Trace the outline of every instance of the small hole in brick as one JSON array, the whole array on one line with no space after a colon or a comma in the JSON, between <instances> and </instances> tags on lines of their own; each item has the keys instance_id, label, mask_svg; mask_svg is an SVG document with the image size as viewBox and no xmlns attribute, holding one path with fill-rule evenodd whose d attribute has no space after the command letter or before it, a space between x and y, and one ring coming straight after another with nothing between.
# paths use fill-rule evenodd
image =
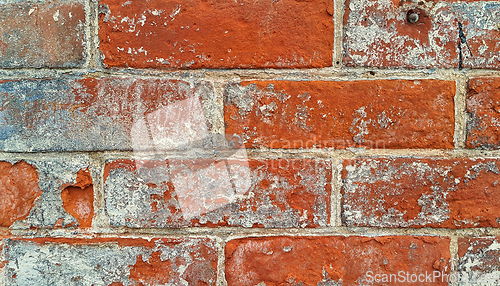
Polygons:
<instances>
[{"instance_id":1,"label":"small hole in brick","mask_svg":"<svg viewBox=\"0 0 500 286\"><path fill-rule=\"evenodd\" d=\"M369 73L371 76L375 76L376 74L374 71L370 71Z\"/></svg>"}]
</instances>

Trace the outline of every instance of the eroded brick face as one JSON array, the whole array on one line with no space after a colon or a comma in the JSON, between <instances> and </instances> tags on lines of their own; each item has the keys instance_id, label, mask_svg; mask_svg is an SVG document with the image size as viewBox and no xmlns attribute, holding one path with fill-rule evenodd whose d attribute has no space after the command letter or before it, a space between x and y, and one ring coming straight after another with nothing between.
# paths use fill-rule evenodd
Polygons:
<instances>
[{"instance_id":1,"label":"eroded brick face","mask_svg":"<svg viewBox=\"0 0 500 286\"><path fill-rule=\"evenodd\" d=\"M232 240L227 243L225 254L226 258L225 273L228 285L257 285L261 283L268 285L302 284L311 285L390 285L389 281L375 281L374 274L393 274L397 275L400 270L406 273L427 273L431 274L435 271L445 274L449 274L449 238L423 236L419 237L396 236L368 237L353 236L349 237L332 236L330 237L283 237L247 238ZM438 278L422 285L449 285L445 282ZM391 280L398 285L412 285L411 281Z\"/></svg>"},{"instance_id":2,"label":"eroded brick face","mask_svg":"<svg viewBox=\"0 0 500 286\"><path fill-rule=\"evenodd\" d=\"M0 226L5 227L9 227L17 220L25 219L34 205L34 201L42 194L38 181L38 174L35 167L25 162L18 162L14 164L7 162L0 162Z\"/></svg>"},{"instance_id":3,"label":"eroded brick face","mask_svg":"<svg viewBox=\"0 0 500 286\"><path fill-rule=\"evenodd\" d=\"M45 67L74 67L82 65L84 61L84 38L85 14L83 1L75 0L66 1L59 0L50 2L42 1L1 1L0 6L0 68Z\"/></svg>"},{"instance_id":4,"label":"eroded brick face","mask_svg":"<svg viewBox=\"0 0 500 286\"><path fill-rule=\"evenodd\" d=\"M386 159L357 159L344 161L342 197L342 217L344 225L351 226L396 227L431 227L454 228L494 227L500 227L499 218L500 204L497 198L500 194L499 170L500 162L495 159L425 159L403 158L388 158Z\"/></svg>"},{"instance_id":5,"label":"eroded brick face","mask_svg":"<svg viewBox=\"0 0 500 286\"><path fill-rule=\"evenodd\" d=\"M467 104L467 137L466 146L469 148L491 149L500 149L500 78L476 78L469 80L466 104Z\"/></svg>"},{"instance_id":6,"label":"eroded brick face","mask_svg":"<svg viewBox=\"0 0 500 286\"><path fill-rule=\"evenodd\" d=\"M455 83L450 81L428 80L409 81L405 80L376 80L374 81L348 81L344 82L322 81L251 81L227 85L225 89L225 114L226 132L229 136L238 135L243 139L247 147L289 148L338 148L357 147L380 148L453 148Z\"/></svg>"},{"instance_id":7,"label":"eroded brick face","mask_svg":"<svg viewBox=\"0 0 500 286\"><path fill-rule=\"evenodd\" d=\"M500 68L500 56L498 49L500 42L498 26L498 20L500 16L500 4L496 1L417 1L345 0L346 10L344 17L344 55L343 62L348 66L425 68L457 68L461 67L470 68L485 68L496 69ZM418 14L418 20L415 24L408 21L408 15L412 13Z\"/></svg>"},{"instance_id":8,"label":"eroded brick face","mask_svg":"<svg viewBox=\"0 0 500 286\"><path fill-rule=\"evenodd\" d=\"M476 283L476 285L500 284L500 278L498 275L498 271L500 271L500 245L498 237L466 237L458 239L458 252L459 258L458 269L458 273L460 280L465 282L468 281Z\"/></svg>"},{"instance_id":9,"label":"eroded brick face","mask_svg":"<svg viewBox=\"0 0 500 286\"><path fill-rule=\"evenodd\" d=\"M180 1L140 1L106 0L100 2L100 49L104 56L104 64L109 67L162 68L179 68L183 69L206 68L306 68L331 66L333 61L332 52L334 35L333 26L333 2L324 0L298 1L291 0L275 1L253 1L249 0L233 1L200 1L196 0Z\"/></svg>"},{"instance_id":10,"label":"eroded brick face","mask_svg":"<svg viewBox=\"0 0 500 286\"><path fill-rule=\"evenodd\" d=\"M0 161L0 193L1 199L0 226L17 230L22 229L56 228L67 227L90 227L94 215L92 206L94 197L93 190L93 181L89 169L88 159L84 156L75 156L69 160L60 158L6 162ZM75 194L75 190L83 191Z\"/></svg>"},{"instance_id":11,"label":"eroded brick face","mask_svg":"<svg viewBox=\"0 0 500 286\"><path fill-rule=\"evenodd\" d=\"M171 160L165 161L117 160L106 163L104 188L107 212L112 226L125 226L137 228L151 228L197 226L231 226L281 228L297 228L326 226L330 217L331 165L330 161L289 159L267 160L237 160L233 159L217 161L201 159L197 160Z\"/></svg>"},{"instance_id":12,"label":"eroded brick face","mask_svg":"<svg viewBox=\"0 0 500 286\"><path fill-rule=\"evenodd\" d=\"M204 103L214 96L211 84L204 82L191 83L175 80L123 78L84 79L58 78L38 80L12 80L0 82L0 107L3 123L0 127L0 150L5 151L23 152L42 151L80 151L103 150L160 150L193 147L200 146L208 135L212 123L210 119L217 111L215 107ZM180 128L183 124L193 124L192 133ZM168 130L168 127L172 123L178 123ZM174 144L166 144L165 140Z\"/></svg>"},{"instance_id":13,"label":"eroded brick face","mask_svg":"<svg viewBox=\"0 0 500 286\"><path fill-rule=\"evenodd\" d=\"M217 269L217 247L214 241L209 239L179 238L175 239L171 238L136 239L132 238L74 239L64 239L45 238L25 239L14 238L3 240L3 256L5 260L3 269L6 285L106 285L142 285L146 286L167 285L215 285Z\"/></svg>"}]
</instances>

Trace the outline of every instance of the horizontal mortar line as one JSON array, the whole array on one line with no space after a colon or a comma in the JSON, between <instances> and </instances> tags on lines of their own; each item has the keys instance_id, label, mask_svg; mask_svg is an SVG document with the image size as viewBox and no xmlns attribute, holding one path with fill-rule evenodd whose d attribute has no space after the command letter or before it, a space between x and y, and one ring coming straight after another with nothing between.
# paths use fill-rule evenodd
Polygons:
<instances>
[{"instance_id":1,"label":"horizontal mortar line","mask_svg":"<svg viewBox=\"0 0 500 286\"><path fill-rule=\"evenodd\" d=\"M184 151L165 152L159 151L144 152L124 151L61 151L39 152L0 152L0 160L39 160L57 157L86 156L97 156L106 160L121 159L135 159L140 160L155 159L226 159L230 157L236 159L243 159L247 158L254 159L351 159L360 158L383 157L442 158L456 159L463 158L500 158L500 150L448 149L371 149L353 148L350 149L246 149L246 155L235 154L235 151L229 150L224 151L218 150L216 155L214 149L192 149Z\"/></svg>"},{"instance_id":2,"label":"horizontal mortar line","mask_svg":"<svg viewBox=\"0 0 500 286\"><path fill-rule=\"evenodd\" d=\"M225 227L214 228L206 227L193 227L176 229L172 228L144 228L140 229L130 228L114 228L83 230L67 229L60 229L54 230L48 229L26 230L11 230L4 228L0 232L3 236L24 237L53 237L88 238L111 237L156 237L160 236L171 237L205 237L210 236L222 238L232 238L278 236L364 236L368 237L383 236L421 236L464 237L477 237L500 236L500 229L490 228L471 228L463 229L431 228L397 228L393 229L389 228L361 227L328 227L301 229L283 228L257 228Z\"/></svg>"},{"instance_id":3,"label":"horizontal mortar line","mask_svg":"<svg viewBox=\"0 0 500 286\"><path fill-rule=\"evenodd\" d=\"M467 74L474 75L495 74L500 76L500 70L490 69L462 69L460 70L456 68L450 69L443 68L429 69L383 68L369 67L325 67L321 68L311 68L295 69L291 68L277 69L270 68L264 69L200 69L192 70L170 69L130 69L126 68L106 69L104 68L99 71L108 74L136 74L149 75L153 74L158 75L167 75L173 72L184 73L188 74L191 73L196 74L200 73L213 75L215 76L229 74L241 74L247 76L264 74L268 76L271 75L306 74L311 75L325 73L325 76L332 76L339 75L341 76L356 75L363 73L375 72L379 74L392 76L397 75L415 75L430 76L438 74L462 76Z\"/></svg>"},{"instance_id":4,"label":"horizontal mortar line","mask_svg":"<svg viewBox=\"0 0 500 286\"><path fill-rule=\"evenodd\" d=\"M318 69L212 69L186 70L166 70L144 69L117 69L87 68L83 67L81 68L32 68L10 69L0 69L0 75L13 78L27 76L47 77L75 73L82 77L129 77L134 76L138 78L144 78L155 77L162 78L183 79L196 78L210 80L260 80L287 80L287 78L300 80L306 78L314 79L316 77L322 79L340 80L345 81L350 80L354 81L361 80L374 80L398 77L397 79L436 79L447 79L450 77L459 77L500 76L500 71L496 70L467 70L445 69L420 70L404 69L387 69L367 68L363 67L357 68L335 68L331 67ZM375 75L370 75L369 72L375 72ZM277 76L283 76L284 78L274 78Z\"/></svg>"}]
</instances>

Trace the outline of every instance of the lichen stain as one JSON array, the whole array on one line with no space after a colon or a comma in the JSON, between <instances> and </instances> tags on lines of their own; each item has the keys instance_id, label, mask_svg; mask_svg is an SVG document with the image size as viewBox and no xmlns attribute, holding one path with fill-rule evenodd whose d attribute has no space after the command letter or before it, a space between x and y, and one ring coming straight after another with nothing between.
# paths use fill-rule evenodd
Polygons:
<instances>
[{"instance_id":1,"label":"lichen stain","mask_svg":"<svg viewBox=\"0 0 500 286\"><path fill-rule=\"evenodd\" d=\"M77 219L79 227L86 228L91 227L94 210L93 204L94 198L92 179L88 170L80 170L77 174L76 183L75 185L66 187L61 193L64 209L71 215Z\"/></svg>"},{"instance_id":2,"label":"lichen stain","mask_svg":"<svg viewBox=\"0 0 500 286\"><path fill-rule=\"evenodd\" d=\"M31 165L23 161L21 161L14 164L13 165L7 162L0 162L0 226L5 227L10 227L15 221L25 219L29 214L34 205L35 200L42 194L39 184L37 169Z\"/></svg>"}]
</instances>

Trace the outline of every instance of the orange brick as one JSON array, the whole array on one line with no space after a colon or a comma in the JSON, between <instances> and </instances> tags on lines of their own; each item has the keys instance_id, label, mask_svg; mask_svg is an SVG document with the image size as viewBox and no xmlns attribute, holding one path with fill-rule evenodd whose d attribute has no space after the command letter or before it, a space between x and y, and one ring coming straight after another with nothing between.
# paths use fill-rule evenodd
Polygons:
<instances>
[{"instance_id":1,"label":"orange brick","mask_svg":"<svg viewBox=\"0 0 500 286\"><path fill-rule=\"evenodd\" d=\"M484 68L499 69L500 65L498 20L500 16L500 4L496 1L487 0L483 1L459 1L455 0L437 1L412 1L352 0L345 0L346 11L344 15L344 55L343 62L348 66L425 68ZM410 14L418 14L418 21L412 23L407 19Z\"/></svg>"},{"instance_id":2,"label":"orange brick","mask_svg":"<svg viewBox=\"0 0 500 286\"><path fill-rule=\"evenodd\" d=\"M466 146L469 148L496 149L500 149L500 126L498 123L500 119L500 78L475 78L468 81L468 90L466 102L466 106L468 115L467 120L467 137Z\"/></svg>"},{"instance_id":3,"label":"orange brick","mask_svg":"<svg viewBox=\"0 0 500 286\"><path fill-rule=\"evenodd\" d=\"M496 198L500 197L499 171L500 161L493 159L440 159L388 158L386 159L362 159L348 160L344 161L343 180L343 223L348 226L397 227L409 227L418 228L425 227L460 228L483 227L500 227L500 201Z\"/></svg>"},{"instance_id":4,"label":"orange brick","mask_svg":"<svg viewBox=\"0 0 500 286\"><path fill-rule=\"evenodd\" d=\"M268 285L421 285L449 285L440 277L425 281L427 275L440 274L449 274L450 269L449 264L450 255L449 248L450 238L432 237L385 236L381 237L354 237L332 236L328 237L283 237L247 238L232 240L227 243L225 253L226 258L225 273L228 285L257 285L261 283ZM383 276L374 276L386 274L391 281L382 281ZM425 280L420 284L415 284L420 278ZM400 272L404 272L403 277L399 276Z\"/></svg>"},{"instance_id":5,"label":"orange brick","mask_svg":"<svg viewBox=\"0 0 500 286\"><path fill-rule=\"evenodd\" d=\"M329 81L249 81L239 84L228 84L225 89L225 114L226 132L229 136L238 135L245 141L246 147L293 148L318 148L333 147L337 148L356 147L381 148L453 148L454 122L454 107L455 83L451 81L429 80L410 81L406 80L376 80L372 81L333 82Z\"/></svg>"},{"instance_id":6,"label":"orange brick","mask_svg":"<svg viewBox=\"0 0 500 286\"><path fill-rule=\"evenodd\" d=\"M299 68L331 66L334 34L333 27L333 2L324 0L297 1L293 0L267 1L240 0L236 1L215 0L211 1L186 0L182 1L142 1L106 0L100 2L100 48L104 56L104 64L109 67L160 68L181 68L185 69L206 68Z\"/></svg>"},{"instance_id":7,"label":"orange brick","mask_svg":"<svg viewBox=\"0 0 500 286\"><path fill-rule=\"evenodd\" d=\"M23 161L13 164L6 162L0 162L0 226L5 227L9 227L17 220L25 219L34 205L34 201L40 196L42 192L38 183L38 174L35 167L25 162Z\"/></svg>"}]
</instances>

